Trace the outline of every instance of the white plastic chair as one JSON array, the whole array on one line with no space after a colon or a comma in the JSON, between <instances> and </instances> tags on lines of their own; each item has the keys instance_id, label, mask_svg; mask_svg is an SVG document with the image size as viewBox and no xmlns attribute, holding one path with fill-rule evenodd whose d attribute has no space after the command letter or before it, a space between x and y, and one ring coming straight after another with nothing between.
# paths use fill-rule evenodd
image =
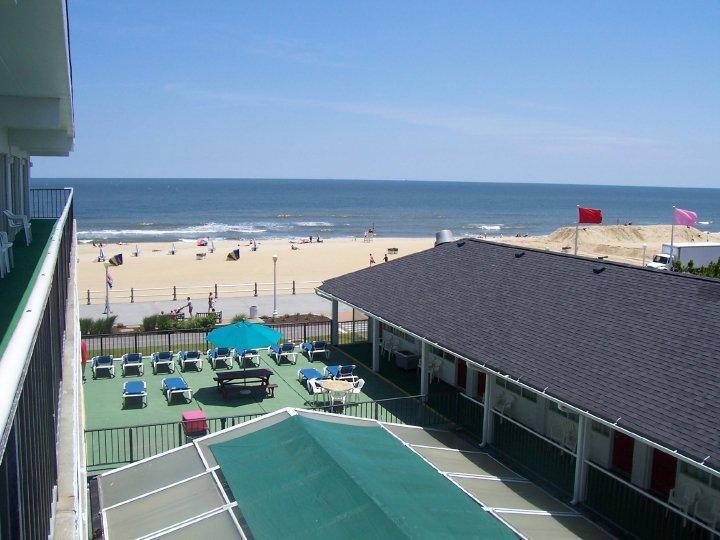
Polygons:
<instances>
[{"instance_id":1,"label":"white plastic chair","mask_svg":"<svg viewBox=\"0 0 720 540\"><path fill-rule=\"evenodd\" d=\"M316 379L308 379L307 383L308 389L309 389L314 401L317 402L319 395L326 395L329 393L328 390L317 384ZM323 401L326 401L325 397L323 397Z\"/></svg>"},{"instance_id":2,"label":"white plastic chair","mask_svg":"<svg viewBox=\"0 0 720 540\"><path fill-rule=\"evenodd\" d=\"M349 392L351 400L359 400L359 396L365 383L365 379L359 378L361 379L358 379L354 386Z\"/></svg>"},{"instance_id":3,"label":"white plastic chair","mask_svg":"<svg viewBox=\"0 0 720 540\"><path fill-rule=\"evenodd\" d=\"M694 514L697 518L706 523L713 528L717 528L717 526L720 521L720 499L713 497L703 497L698 500L695 506Z\"/></svg>"},{"instance_id":4,"label":"white plastic chair","mask_svg":"<svg viewBox=\"0 0 720 540\"><path fill-rule=\"evenodd\" d=\"M0 277L4 277L5 274L10 272L13 266L14 266L13 243L9 241L7 233L4 231L0 231Z\"/></svg>"},{"instance_id":5,"label":"white plastic chair","mask_svg":"<svg viewBox=\"0 0 720 540\"><path fill-rule=\"evenodd\" d=\"M31 246L30 245L32 241L31 228L31 224L27 216L20 214L15 214L8 210L4 210L4 213L8 220L9 226L18 230L23 227L26 239L27 246Z\"/></svg>"},{"instance_id":6,"label":"white plastic chair","mask_svg":"<svg viewBox=\"0 0 720 540\"><path fill-rule=\"evenodd\" d=\"M671 489L669 494L668 503L678 508L687 514L689 513L699 495L700 491L698 487L690 484L681 484Z\"/></svg>"}]
</instances>

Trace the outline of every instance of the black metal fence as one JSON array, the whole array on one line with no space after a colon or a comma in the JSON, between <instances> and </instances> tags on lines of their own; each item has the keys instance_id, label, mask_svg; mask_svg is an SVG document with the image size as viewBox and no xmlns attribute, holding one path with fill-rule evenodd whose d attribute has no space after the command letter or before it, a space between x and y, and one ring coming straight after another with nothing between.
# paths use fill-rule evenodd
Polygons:
<instances>
[{"instance_id":1,"label":"black metal fence","mask_svg":"<svg viewBox=\"0 0 720 540\"><path fill-rule=\"evenodd\" d=\"M30 189L30 214L31 218L56 218L60 217L71 194L72 190L65 188L45 188L43 189Z\"/></svg>"},{"instance_id":2,"label":"black metal fence","mask_svg":"<svg viewBox=\"0 0 720 540\"><path fill-rule=\"evenodd\" d=\"M186 350L205 350L211 347L206 338L210 330L189 330L158 331L99 335L86 335L81 338L85 341L89 356L111 354L117 357L127 352L139 352L146 356L156 351L169 350L175 351ZM282 333L285 340L294 341L330 340L331 321L321 321L319 322L293 323L270 323L269 326ZM357 320L339 323L339 341L341 345L368 341L368 320Z\"/></svg>"},{"instance_id":3,"label":"black metal fence","mask_svg":"<svg viewBox=\"0 0 720 540\"><path fill-rule=\"evenodd\" d=\"M87 466L89 470L101 470L115 467L159 454L187 443L193 437L186 435L184 421L86 430L85 435ZM312 410L337 413L360 418L427 427L447 427L452 424L448 419L423 403L420 396L407 396L387 399L313 408ZM264 413L211 418L207 420L208 428L204 434L213 433L263 415Z\"/></svg>"},{"instance_id":4,"label":"black metal fence","mask_svg":"<svg viewBox=\"0 0 720 540\"><path fill-rule=\"evenodd\" d=\"M65 189L65 205L61 203L60 194L50 194L46 200L42 190L32 190L33 217L60 217L66 204L69 205L67 217L62 226L62 237L49 291L31 351L27 356L21 351L11 360L24 363L23 381L16 394L14 414L8 421L6 430L0 434L0 538L45 538L49 536L54 487L57 482L57 458L56 451L59 387L62 376L62 353L73 224L72 192Z\"/></svg>"}]
</instances>

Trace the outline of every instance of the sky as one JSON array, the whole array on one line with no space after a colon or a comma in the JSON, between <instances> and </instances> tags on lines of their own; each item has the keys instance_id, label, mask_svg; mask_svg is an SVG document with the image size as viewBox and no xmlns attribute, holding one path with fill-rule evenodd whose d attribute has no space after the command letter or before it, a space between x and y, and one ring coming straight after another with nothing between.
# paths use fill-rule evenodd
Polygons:
<instances>
[{"instance_id":1,"label":"sky","mask_svg":"<svg viewBox=\"0 0 720 540\"><path fill-rule=\"evenodd\" d=\"M338 1L124 1L69 0L76 139L70 158L34 158L34 177L347 178L539 182L720 187L720 2L592 1L440 1L436 2Z\"/></svg>"}]
</instances>

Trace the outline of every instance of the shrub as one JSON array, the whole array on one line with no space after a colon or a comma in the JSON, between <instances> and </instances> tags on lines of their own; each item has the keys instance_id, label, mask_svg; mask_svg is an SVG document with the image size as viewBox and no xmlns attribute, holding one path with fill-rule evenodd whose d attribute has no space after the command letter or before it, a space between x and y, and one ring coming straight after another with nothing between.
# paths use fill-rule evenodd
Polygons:
<instances>
[{"instance_id":1,"label":"shrub","mask_svg":"<svg viewBox=\"0 0 720 540\"><path fill-rule=\"evenodd\" d=\"M159 315L153 315L143 318L142 326L144 331L180 329L210 329L215 326L216 318L214 315L196 316L182 320L173 319L168 315L163 314Z\"/></svg>"},{"instance_id":2,"label":"shrub","mask_svg":"<svg viewBox=\"0 0 720 540\"><path fill-rule=\"evenodd\" d=\"M243 313L239 313L232 317L231 321L229 322L233 323L240 322L247 320L247 315Z\"/></svg>"},{"instance_id":3,"label":"shrub","mask_svg":"<svg viewBox=\"0 0 720 540\"><path fill-rule=\"evenodd\" d=\"M80 321L81 334L87 335L110 334L117 317L116 315L105 317L101 317L97 319L87 318L81 318Z\"/></svg>"}]
</instances>

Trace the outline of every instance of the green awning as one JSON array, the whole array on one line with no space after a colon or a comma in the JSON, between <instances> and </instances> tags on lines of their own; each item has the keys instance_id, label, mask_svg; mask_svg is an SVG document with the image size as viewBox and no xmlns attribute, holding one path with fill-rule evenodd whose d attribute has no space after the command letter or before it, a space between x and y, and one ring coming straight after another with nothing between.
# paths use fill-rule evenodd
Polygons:
<instances>
[{"instance_id":1,"label":"green awning","mask_svg":"<svg viewBox=\"0 0 720 540\"><path fill-rule=\"evenodd\" d=\"M348 424L329 420L312 419L298 414L264 429L209 446L254 538L367 538L372 539L406 537L421 538L516 538L510 530L417 455L377 424Z\"/></svg>"}]
</instances>

